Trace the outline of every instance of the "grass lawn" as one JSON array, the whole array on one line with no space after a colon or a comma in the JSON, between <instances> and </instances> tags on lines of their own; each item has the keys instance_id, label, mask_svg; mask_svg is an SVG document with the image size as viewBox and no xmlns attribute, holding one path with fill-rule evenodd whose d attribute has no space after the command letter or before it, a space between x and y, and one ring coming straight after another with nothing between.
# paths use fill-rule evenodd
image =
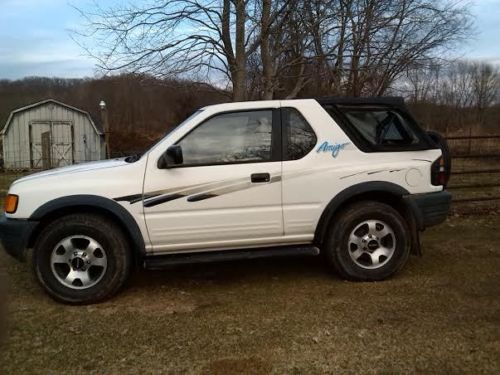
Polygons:
<instances>
[{"instance_id":1,"label":"grass lawn","mask_svg":"<svg viewBox=\"0 0 500 375\"><path fill-rule=\"evenodd\" d=\"M0 351L0 373L10 374L17 373L203 373L224 374L247 373L377 373L427 372L438 373L498 373L500 369L500 264L500 216L452 217L447 223L426 232L423 238L425 255L421 258L412 257L407 267L393 279L377 283L353 283L343 281L328 273L319 258L254 261L180 267L160 272L137 272L123 292L110 301L94 306L72 307L55 303L44 294L34 281L27 264L20 264L2 252L0 256L0 270L8 284L8 327L6 340Z\"/></svg>"},{"instance_id":2,"label":"grass lawn","mask_svg":"<svg viewBox=\"0 0 500 375\"><path fill-rule=\"evenodd\" d=\"M0 349L0 374L37 373L179 373L234 374L296 373L301 374L349 372L356 373L400 373L404 372L461 373L500 373L500 215L493 214L478 216L455 215L444 224L423 234L424 254L422 258L412 257L406 268L394 278L381 283L354 283L342 281L327 271L320 258L267 260L186 266L160 272L136 272L123 292L112 300L98 305L78 307L65 306L51 301L36 284L28 264L19 263L0 251L0 282L7 285L7 296L0 290L0 303L7 301L8 322ZM500 174L476 176L456 176L451 185L496 180ZM8 186L18 175L0 174L0 205ZM469 189L456 189L455 196L468 196L479 192ZM500 193L497 188L488 188L481 196ZM485 202L486 208L491 209L496 202Z\"/></svg>"}]
</instances>

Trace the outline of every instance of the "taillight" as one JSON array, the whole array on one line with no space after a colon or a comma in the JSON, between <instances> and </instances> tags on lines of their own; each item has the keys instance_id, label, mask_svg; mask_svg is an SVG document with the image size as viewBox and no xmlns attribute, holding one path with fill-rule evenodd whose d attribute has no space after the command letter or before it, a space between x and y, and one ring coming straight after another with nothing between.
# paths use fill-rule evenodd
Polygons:
<instances>
[{"instance_id":1,"label":"taillight","mask_svg":"<svg viewBox=\"0 0 500 375\"><path fill-rule=\"evenodd\" d=\"M431 181L432 185L438 186L442 186L446 187L446 186L448 182L449 176L446 170L444 159L443 157L440 157L432 164L431 169Z\"/></svg>"}]
</instances>

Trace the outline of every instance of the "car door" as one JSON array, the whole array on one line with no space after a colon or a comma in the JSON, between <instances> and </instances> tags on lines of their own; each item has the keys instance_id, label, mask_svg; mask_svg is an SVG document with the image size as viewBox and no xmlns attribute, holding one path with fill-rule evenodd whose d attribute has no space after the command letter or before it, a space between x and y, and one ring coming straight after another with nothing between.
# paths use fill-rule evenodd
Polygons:
<instances>
[{"instance_id":1,"label":"car door","mask_svg":"<svg viewBox=\"0 0 500 375\"><path fill-rule=\"evenodd\" d=\"M258 246L279 241L283 234L280 131L279 108L257 108L215 114L204 120L175 142L182 149L183 163L176 165L168 164L165 170L158 166L158 154L150 155L144 183L144 213L154 254L183 250L217 249Z\"/></svg>"},{"instance_id":2,"label":"car door","mask_svg":"<svg viewBox=\"0 0 500 375\"><path fill-rule=\"evenodd\" d=\"M282 115L283 133L283 204L284 230L286 235L300 238L305 242L313 241L316 223L322 199L320 194L322 190L331 190L333 186L324 184L323 164L318 159L314 149L318 141L317 134L301 112L295 108L283 106L281 111ZM313 111L314 115L318 112Z\"/></svg>"}]
</instances>

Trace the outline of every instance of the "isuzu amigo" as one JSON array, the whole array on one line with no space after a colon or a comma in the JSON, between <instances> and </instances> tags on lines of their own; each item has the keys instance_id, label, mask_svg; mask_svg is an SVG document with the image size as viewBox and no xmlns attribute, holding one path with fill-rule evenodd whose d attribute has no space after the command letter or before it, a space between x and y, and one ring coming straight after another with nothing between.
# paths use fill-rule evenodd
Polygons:
<instances>
[{"instance_id":1,"label":"isuzu amigo","mask_svg":"<svg viewBox=\"0 0 500 375\"><path fill-rule=\"evenodd\" d=\"M94 303L110 297L124 284L133 267L160 268L182 263L292 255L322 255L330 268L343 278L364 281L383 280L404 267L410 253L420 253L419 233L427 227L445 221L452 196L445 190L450 170L450 159L446 143L438 134L425 132L411 116L400 98L332 98L246 102L215 105L198 110L141 156L83 164L29 175L13 182L5 201L5 213L0 221L0 237L6 252L19 259L26 259L27 249L32 249L32 263L37 279L50 296L65 303Z\"/></svg>"}]
</instances>

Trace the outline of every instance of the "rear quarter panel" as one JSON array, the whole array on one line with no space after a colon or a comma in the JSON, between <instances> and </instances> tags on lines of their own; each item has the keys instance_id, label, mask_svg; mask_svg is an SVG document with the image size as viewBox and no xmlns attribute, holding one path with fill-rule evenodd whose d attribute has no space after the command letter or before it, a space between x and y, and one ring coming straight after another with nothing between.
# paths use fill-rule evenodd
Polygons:
<instances>
[{"instance_id":1,"label":"rear quarter panel","mask_svg":"<svg viewBox=\"0 0 500 375\"><path fill-rule=\"evenodd\" d=\"M299 110L317 134L317 143L313 150L301 160L285 161L282 166L283 180L283 211L285 235L302 235L305 240L313 240L315 229L324 210L330 201L338 194L349 187L363 182L380 181L392 183L400 186L412 194L441 191L443 187L430 185L430 166L441 154L440 150L365 153L359 150L323 108L315 100L282 101L282 106L294 107Z\"/></svg>"}]
</instances>

